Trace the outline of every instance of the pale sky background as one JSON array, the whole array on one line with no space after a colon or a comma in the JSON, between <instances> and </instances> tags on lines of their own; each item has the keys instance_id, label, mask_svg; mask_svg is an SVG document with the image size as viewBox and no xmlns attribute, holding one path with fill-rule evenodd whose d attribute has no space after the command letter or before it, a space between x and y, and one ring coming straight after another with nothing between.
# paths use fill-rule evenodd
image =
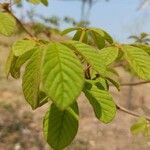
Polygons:
<instances>
[{"instance_id":1,"label":"pale sky background","mask_svg":"<svg viewBox=\"0 0 150 150\"><path fill-rule=\"evenodd\" d=\"M97 4L96 3L92 9L91 14L89 19L91 23L91 26L102 28L109 32L113 37L115 39L121 42L123 42L127 41L127 37L132 34L138 34L142 32L146 32L150 33L150 6L143 10L137 11L137 9L142 0L110 0L110 2L105 2L104 0L100 0ZM73 17L77 20L79 20L81 12L80 7L81 9L81 4L79 1L73 0L67 1L55 0L51 0L49 1L49 5L50 6L46 7L42 5L37 6L25 4L25 6L23 10L17 10L17 14L18 16L23 13L25 13L26 8L27 9L34 8L38 13L42 13L42 15L49 16L57 15L60 17L66 16ZM61 26L61 28L65 28L65 26Z\"/></svg>"}]
</instances>

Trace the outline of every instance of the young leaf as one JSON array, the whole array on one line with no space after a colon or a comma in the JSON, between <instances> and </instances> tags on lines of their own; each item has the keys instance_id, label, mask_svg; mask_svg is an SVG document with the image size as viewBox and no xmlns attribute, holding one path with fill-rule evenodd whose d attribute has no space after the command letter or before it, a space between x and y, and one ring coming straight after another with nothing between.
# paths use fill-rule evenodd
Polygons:
<instances>
[{"instance_id":1,"label":"young leaf","mask_svg":"<svg viewBox=\"0 0 150 150\"><path fill-rule=\"evenodd\" d=\"M140 78L146 80L150 80L150 56L143 50L139 48L131 46L124 45L123 48L124 55L126 60L127 60L129 64L132 68L137 74Z\"/></svg>"},{"instance_id":2,"label":"young leaf","mask_svg":"<svg viewBox=\"0 0 150 150\"><path fill-rule=\"evenodd\" d=\"M41 1L42 0L29 0L27 1L35 5L39 4Z\"/></svg>"},{"instance_id":3,"label":"young leaf","mask_svg":"<svg viewBox=\"0 0 150 150\"><path fill-rule=\"evenodd\" d=\"M140 117L137 122L132 125L130 131L131 129L132 134L138 135L137 134L141 133L145 135L149 135L150 134L150 130L149 123L144 117Z\"/></svg>"},{"instance_id":4,"label":"young leaf","mask_svg":"<svg viewBox=\"0 0 150 150\"><path fill-rule=\"evenodd\" d=\"M119 92L120 90L120 83L113 79L109 78L106 79L111 82L117 89Z\"/></svg>"},{"instance_id":5,"label":"young leaf","mask_svg":"<svg viewBox=\"0 0 150 150\"><path fill-rule=\"evenodd\" d=\"M107 42L112 43L113 43L113 40L111 36L105 31L101 29L97 28L89 28L90 31L104 38Z\"/></svg>"},{"instance_id":6,"label":"young leaf","mask_svg":"<svg viewBox=\"0 0 150 150\"><path fill-rule=\"evenodd\" d=\"M83 91L84 91L85 95L89 101L93 108L96 116L98 119L104 123L110 123L113 119L115 117L116 111L116 106L114 102L112 97L107 91L99 89L98 87L93 84L92 84L88 82L86 82L85 87Z\"/></svg>"},{"instance_id":7,"label":"young leaf","mask_svg":"<svg viewBox=\"0 0 150 150\"><path fill-rule=\"evenodd\" d=\"M103 59L106 65L108 65L114 62L118 56L118 48L114 47L106 47L108 48L104 48L99 51L100 57L100 59Z\"/></svg>"},{"instance_id":8,"label":"young leaf","mask_svg":"<svg viewBox=\"0 0 150 150\"><path fill-rule=\"evenodd\" d=\"M64 109L68 107L70 104L74 102L77 97L78 97L82 90L84 82L84 75L82 66L80 62L77 58L76 56L70 49L63 45L58 43L50 43L47 48L45 55L43 67L43 84L44 90L46 93L50 98L60 109Z\"/></svg>"},{"instance_id":9,"label":"young leaf","mask_svg":"<svg viewBox=\"0 0 150 150\"><path fill-rule=\"evenodd\" d=\"M41 2L42 3L46 6L48 6L48 0L40 0Z\"/></svg>"},{"instance_id":10,"label":"young leaf","mask_svg":"<svg viewBox=\"0 0 150 150\"><path fill-rule=\"evenodd\" d=\"M67 43L64 43L69 47L73 49L78 53L89 63L94 70L104 76L105 76L106 67L105 62L101 59L100 58L100 54L99 56L98 50L97 50L94 48L86 44L76 41L71 41Z\"/></svg>"},{"instance_id":11,"label":"young leaf","mask_svg":"<svg viewBox=\"0 0 150 150\"><path fill-rule=\"evenodd\" d=\"M22 85L25 98L30 105L31 105L32 109L34 109L38 107L39 106L39 102L38 100L40 88L42 78L43 56L44 51L42 47L40 47L35 49L34 48L34 52L31 57L26 67L23 77Z\"/></svg>"},{"instance_id":12,"label":"young leaf","mask_svg":"<svg viewBox=\"0 0 150 150\"><path fill-rule=\"evenodd\" d=\"M13 34L15 30L16 25L16 21L15 20L10 14L6 13L4 13L0 12L0 34L2 34L6 36L9 36Z\"/></svg>"},{"instance_id":13,"label":"young leaf","mask_svg":"<svg viewBox=\"0 0 150 150\"><path fill-rule=\"evenodd\" d=\"M92 39L93 39L95 45L100 49L104 48L105 46L105 40L101 35L97 34L94 32L88 32L92 34L90 34Z\"/></svg>"},{"instance_id":14,"label":"young leaf","mask_svg":"<svg viewBox=\"0 0 150 150\"><path fill-rule=\"evenodd\" d=\"M100 78L95 79L97 80L92 81L95 85L95 87L96 85L98 89L105 90L109 90L109 86L107 80L99 77Z\"/></svg>"},{"instance_id":15,"label":"young leaf","mask_svg":"<svg viewBox=\"0 0 150 150\"><path fill-rule=\"evenodd\" d=\"M20 76L20 70L23 64L32 56L33 50L29 51L20 56L17 57L13 55L12 51L11 53L12 55L10 61L8 57L8 59L7 64L6 62L7 70L7 77L9 74L10 73L13 78L18 79Z\"/></svg>"},{"instance_id":16,"label":"young leaf","mask_svg":"<svg viewBox=\"0 0 150 150\"><path fill-rule=\"evenodd\" d=\"M132 44L131 46L137 47L144 50L145 51L150 55L150 46L145 44Z\"/></svg>"},{"instance_id":17,"label":"young leaf","mask_svg":"<svg viewBox=\"0 0 150 150\"><path fill-rule=\"evenodd\" d=\"M82 32L82 28L80 27L71 27L73 28L68 28L63 31L62 31L61 35L64 35L77 30L77 31L81 30Z\"/></svg>"},{"instance_id":18,"label":"young leaf","mask_svg":"<svg viewBox=\"0 0 150 150\"><path fill-rule=\"evenodd\" d=\"M78 41L79 41L80 38L82 33L82 30L77 30L74 36L73 35L73 40Z\"/></svg>"},{"instance_id":19,"label":"young leaf","mask_svg":"<svg viewBox=\"0 0 150 150\"><path fill-rule=\"evenodd\" d=\"M65 147L71 143L75 136L77 132L78 128L78 115L79 115L77 103L75 103L70 106L70 107L63 111L62 111L55 106L57 105L52 104L50 109L46 114L44 118L43 124L44 136L50 146L56 150L61 150L65 148Z\"/></svg>"},{"instance_id":20,"label":"young leaf","mask_svg":"<svg viewBox=\"0 0 150 150\"><path fill-rule=\"evenodd\" d=\"M31 40L20 40L16 42L15 42L12 47L12 50L15 56L19 56L30 50L31 50L35 47L36 43L35 41Z\"/></svg>"}]
</instances>

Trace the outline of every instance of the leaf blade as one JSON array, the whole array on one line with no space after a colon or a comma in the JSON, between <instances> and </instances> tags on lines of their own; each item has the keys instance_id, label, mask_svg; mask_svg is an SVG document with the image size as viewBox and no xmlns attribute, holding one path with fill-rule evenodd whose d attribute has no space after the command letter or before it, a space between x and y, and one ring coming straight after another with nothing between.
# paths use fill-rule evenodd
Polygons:
<instances>
[{"instance_id":1,"label":"leaf blade","mask_svg":"<svg viewBox=\"0 0 150 150\"><path fill-rule=\"evenodd\" d=\"M60 109L64 109L68 107L71 103L73 103L76 98L78 97L82 90L84 82L84 76L83 69L81 64L73 52L65 46L61 44L53 42L48 45L45 56L44 60L43 69L43 77L42 82L43 80L43 86L44 90L51 99Z\"/></svg>"},{"instance_id":2,"label":"leaf blade","mask_svg":"<svg viewBox=\"0 0 150 150\"><path fill-rule=\"evenodd\" d=\"M95 116L102 122L106 124L111 122L114 118L116 113L116 106L111 96L107 91L99 89L99 88L94 85L87 83L86 82L87 86L85 85L84 91L85 95L89 101L92 106L95 113Z\"/></svg>"},{"instance_id":3,"label":"leaf blade","mask_svg":"<svg viewBox=\"0 0 150 150\"><path fill-rule=\"evenodd\" d=\"M61 150L67 146L67 145L71 143L75 136L77 132L78 128L78 117L79 113L77 103L76 103L72 105L72 106L67 109L63 111L59 110L54 104L52 104L50 109L46 114L44 118L43 124L44 136L47 141L53 148L57 150Z\"/></svg>"},{"instance_id":4,"label":"leaf blade","mask_svg":"<svg viewBox=\"0 0 150 150\"><path fill-rule=\"evenodd\" d=\"M16 25L16 22L14 18L8 13L4 13L0 12L0 21L1 19L0 24L0 33L6 36L10 36L14 33Z\"/></svg>"},{"instance_id":5,"label":"leaf blade","mask_svg":"<svg viewBox=\"0 0 150 150\"><path fill-rule=\"evenodd\" d=\"M123 48L124 56L126 60L127 60L129 64L140 78L146 80L150 80L150 56L143 50L139 48L131 46L124 45Z\"/></svg>"}]
</instances>

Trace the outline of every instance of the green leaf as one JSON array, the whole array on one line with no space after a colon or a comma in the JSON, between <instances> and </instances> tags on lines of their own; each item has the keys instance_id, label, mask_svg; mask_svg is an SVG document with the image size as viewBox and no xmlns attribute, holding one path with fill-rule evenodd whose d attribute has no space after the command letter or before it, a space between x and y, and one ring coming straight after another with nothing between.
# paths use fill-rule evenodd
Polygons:
<instances>
[{"instance_id":1,"label":"green leaf","mask_svg":"<svg viewBox=\"0 0 150 150\"><path fill-rule=\"evenodd\" d=\"M12 47L12 50L15 56L19 56L30 50L31 50L35 47L36 43L35 41L31 40L20 40L16 42L15 42Z\"/></svg>"},{"instance_id":2,"label":"green leaf","mask_svg":"<svg viewBox=\"0 0 150 150\"><path fill-rule=\"evenodd\" d=\"M17 57L13 55L12 54L12 58L10 59L12 59L10 63L9 69L8 72L9 70L8 75L10 73L13 78L18 79L19 78L21 73L20 74L20 70L23 64L32 56L33 50L29 51L28 51L22 55Z\"/></svg>"},{"instance_id":3,"label":"green leaf","mask_svg":"<svg viewBox=\"0 0 150 150\"><path fill-rule=\"evenodd\" d=\"M0 34L2 34L6 36L9 36L13 34L15 30L16 24L16 22L14 18L8 13L4 13L0 12Z\"/></svg>"},{"instance_id":4,"label":"green leaf","mask_svg":"<svg viewBox=\"0 0 150 150\"><path fill-rule=\"evenodd\" d=\"M104 59L103 60L107 66L108 65L109 65L115 61L118 56L118 48L114 47L106 47L108 48L104 48L99 51L100 57L100 59Z\"/></svg>"},{"instance_id":5,"label":"green leaf","mask_svg":"<svg viewBox=\"0 0 150 150\"><path fill-rule=\"evenodd\" d=\"M113 79L109 78L106 79L111 82L117 89L119 92L120 90L120 83L117 81Z\"/></svg>"},{"instance_id":6,"label":"green leaf","mask_svg":"<svg viewBox=\"0 0 150 150\"><path fill-rule=\"evenodd\" d=\"M41 0L29 0L27 1L35 5L40 4Z\"/></svg>"},{"instance_id":7,"label":"green leaf","mask_svg":"<svg viewBox=\"0 0 150 150\"><path fill-rule=\"evenodd\" d=\"M132 125L130 131L131 129L132 134L138 135L136 134L142 133L144 135L149 135L150 134L150 130L149 123L144 117L140 117L137 122Z\"/></svg>"},{"instance_id":8,"label":"green leaf","mask_svg":"<svg viewBox=\"0 0 150 150\"><path fill-rule=\"evenodd\" d=\"M98 50L86 44L76 41L71 41L67 43L64 43L69 47L73 49L83 57L84 60L85 58L86 62L87 62L91 65L92 69L93 69L97 72L104 76L105 76L106 66L104 61L100 59L100 54L99 56Z\"/></svg>"},{"instance_id":9,"label":"green leaf","mask_svg":"<svg viewBox=\"0 0 150 150\"><path fill-rule=\"evenodd\" d=\"M83 43L87 43L88 41L88 34L89 33L85 32L85 30L77 30L75 34L72 39L72 40L79 41L80 41L80 39L82 35L83 34L82 41ZM83 32L84 32L85 33L83 33Z\"/></svg>"},{"instance_id":10,"label":"green leaf","mask_svg":"<svg viewBox=\"0 0 150 150\"><path fill-rule=\"evenodd\" d=\"M63 45L58 43L50 43L47 48L45 55L43 67L43 84L44 90L46 93L50 98L59 108L63 109L67 108L70 104L74 102L77 97L78 97L82 90L84 82L84 75L82 66L80 62L76 56L73 51L70 50L70 49Z\"/></svg>"},{"instance_id":11,"label":"green leaf","mask_svg":"<svg viewBox=\"0 0 150 150\"><path fill-rule=\"evenodd\" d=\"M67 109L63 111L59 110L54 104L52 104L50 109L46 114L44 118L43 124L44 136L47 141L52 148L56 150L61 150L65 148L65 147L71 143L75 136L77 132L78 128L78 115L79 115L77 103L76 103L72 105Z\"/></svg>"},{"instance_id":12,"label":"green leaf","mask_svg":"<svg viewBox=\"0 0 150 150\"><path fill-rule=\"evenodd\" d=\"M139 48L131 46L124 45L123 48L124 56L125 58L128 62L131 67L141 79L148 80L150 80L150 56L143 50Z\"/></svg>"},{"instance_id":13,"label":"green leaf","mask_svg":"<svg viewBox=\"0 0 150 150\"><path fill-rule=\"evenodd\" d=\"M101 29L97 28L90 28L88 29L92 31L90 32L93 32L101 37L103 37L107 42L112 43L113 43L113 39L112 38L107 32Z\"/></svg>"},{"instance_id":14,"label":"green leaf","mask_svg":"<svg viewBox=\"0 0 150 150\"><path fill-rule=\"evenodd\" d=\"M150 46L145 44L132 44L131 46L137 47L144 50L145 51L150 55Z\"/></svg>"},{"instance_id":15,"label":"green leaf","mask_svg":"<svg viewBox=\"0 0 150 150\"><path fill-rule=\"evenodd\" d=\"M96 116L98 119L104 123L110 123L113 119L115 117L116 111L116 106L114 102L112 97L107 91L99 89L98 87L93 84L92 84L88 82L86 82L85 87L83 91L84 91L85 95L89 101L93 108Z\"/></svg>"},{"instance_id":16,"label":"green leaf","mask_svg":"<svg viewBox=\"0 0 150 150\"><path fill-rule=\"evenodd\" d=\"M46 6L48 6L48 0L41 0L41 4L42 3Z\"/></svg>"},{"instance_id":17,"label":"green leaf","mask_svg":"<svg viewBox=\"0 0 150 150\"><path fill-rule=\"evenodd\" d=\"M31 106L33 110L39 106L38 96L39 98L40 87L42 78L43 56L44 51L42 47L40 47L35 49L27 65L26 66L22 81L23 92L26 100Z\"/></svg>"},{"instance_id":18,"label":"green leaf","mask_svg":"<svg viewBox=\"0 0 150 150\"><path fill-rule=\"evenodd\" d=\"M44 47L38 47L33 49L33 54L32 54L28 63L26 67L25 72L23 76L23 83L22 81L23 90L25 97L25 98L30 105L31 105L33 109L37 108L39 105L38 97L39 95L39 90L40 92L42 88L46 94L59 108L64 109L70 105L79 95L82 89L84 81L84 75L82 66L79 61L71 50L66 47L65 46L58 43L50 43L48 46ZM16 67L14 68L18 68L20 67Z\"/></svg>"},{"instance_id":19,"label":"green leaf","mask_svg":"<svg viewBox=\"0 0 150 150\"><path fill-rule=\"evenodd\" d=\"M109 90L109 86L107 80L99 77L100 78L95 79L97 80L92 81L97 87L98 89L105 90Z\"/></svg>"},{"instance_id":20,"label":"green leaf","mask_svg":"<svg viewBox=\"0 0 150 150\"><path fill-rule=\"evenodd\" d=\"M62 31L61 35L64 35L77 30L78 31L83 29L80 27L71 27L73 28L68 28L63 31Z\"/></svg>"},{"instance_id":21,"label":"green leaf","mask_svg":"<svg viewBox=\"0 0 150 150\"><path fill-rule=\"evenodd\" d=\"M76 41L79 41L80 38L82 33L82 30L77 30L75 34L72 39Z\"/></svg>"},{"instance_id":22,"label":"green leaf","mask_svg":"<svg viewBox=\"0 0 150 150\"><path fill-rule=\"evenodd\" d=\"M104 48L105 46L105 40L101 35L94 33L96 32L91 32L91 34L90 34L92 39L93 39L95 45L100 49ZM89 33L90 33L90 32L89 31Z\"/></svg>"}]
</instances>

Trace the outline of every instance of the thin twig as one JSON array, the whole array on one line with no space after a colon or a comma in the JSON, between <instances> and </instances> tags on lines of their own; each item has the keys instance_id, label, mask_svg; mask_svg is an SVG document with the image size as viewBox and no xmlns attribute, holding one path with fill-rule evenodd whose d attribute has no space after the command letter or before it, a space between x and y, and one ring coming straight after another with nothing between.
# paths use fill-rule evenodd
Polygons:
<instances>
[{"instance_id":1,"label":"thin twig","mask_svg":"<svg viewBox=\"0 0 150 150\"><path fill-rule=\"evenodd\" d=\"M10 12L13 17L14 17L16 21L20 26L30 37L35 38L34 34L33 36L32 33L27 30L19 19L11 12Z\"/></svg>"},{"instance_id":2,"label":"thin twig","mask_svg":"<svg viewBox=\"0 0 150 150\"><path fill-rule=\"evenodd\" d=\"M117 104L116 106L118 110L128 114L135 117L141 117L142 115L135 112L129 110ZM149 121L150 121L150 117L147 116L143 116Z\"/></svg>"}]
</instances>

